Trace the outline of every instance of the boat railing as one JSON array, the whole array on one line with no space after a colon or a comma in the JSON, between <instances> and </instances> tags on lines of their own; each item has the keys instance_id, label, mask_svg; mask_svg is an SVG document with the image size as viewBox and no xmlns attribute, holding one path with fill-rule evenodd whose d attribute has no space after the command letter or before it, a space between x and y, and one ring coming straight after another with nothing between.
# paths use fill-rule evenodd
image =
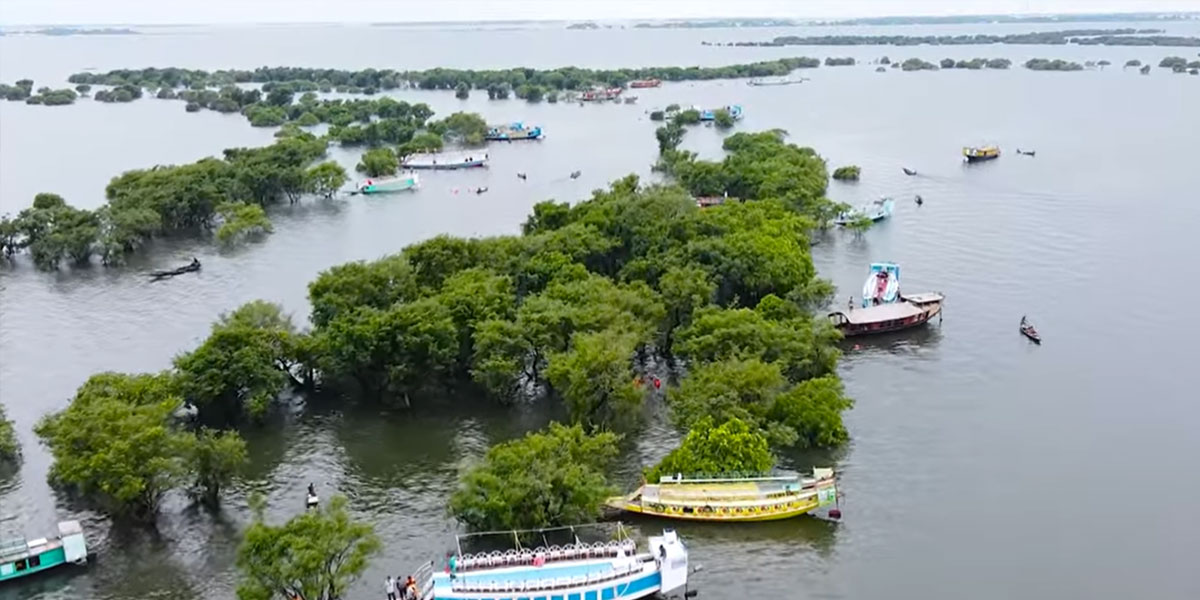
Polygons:
<instances>
[{"instance_id":1,"label":"boat railing","mask_svg":"<svg viewBox=\"0 0 1200 600\"><path fill-rule=\"evenodd\" d=\"M580 587L619 579L641 571L642 567L641 561L631 561L614 566L609 570L570 577L514 579L510 580L493 580L474 582L469 579L451 579L451 590L457 592L520 592Z\"/></svg>"},{"instance_id":2,"label":"boat railing","mask_svg":"<svg viewBox=\"0 0 1200 600\"><path fill-rule=\"evenodd\" d=\"M551 562L605 558L613 558L623 555L633 555L636 551L636 542L627 539L621 541L569 544L562 546L555 545L530 549L510 550L475 554L464 554L456 560L456 571L461 571L531 565Z\"/></svg>"}]
</instances>

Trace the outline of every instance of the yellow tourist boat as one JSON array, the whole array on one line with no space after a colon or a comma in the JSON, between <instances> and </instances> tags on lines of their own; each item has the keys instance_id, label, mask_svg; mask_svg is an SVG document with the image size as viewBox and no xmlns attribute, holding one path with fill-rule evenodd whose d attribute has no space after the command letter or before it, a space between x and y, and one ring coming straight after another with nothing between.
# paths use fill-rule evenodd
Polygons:
<instances>
[{"instance_id":1,"label":"yellow tourist boat","mask_svg":"<svg viewBox=\"0 0 1200 600\"><path fill-rule=\"evenodd\" d=\"M609 498L606 503L609 507L630 512L667 518L703 521L723 521L740 522L780 520L798 516L837 502L836 480L832 468L816 468L810 477L796 475L791 476L732 478L689 479L678 476L662 478L658 484L644 484L629 495Z\"/></svg>"},{"instance_id":2,"label":"yellow tourist boat","mask_svg":"<svg viewBox=\"0 0 1200 600\"><path fill-rule=\"evenodd\" d=\"M979 147L963 147L963 154L968 162L976 162L990 160L1000 157L1000 149L994 145L988 145Z\"/></svg>"}]
</instances>

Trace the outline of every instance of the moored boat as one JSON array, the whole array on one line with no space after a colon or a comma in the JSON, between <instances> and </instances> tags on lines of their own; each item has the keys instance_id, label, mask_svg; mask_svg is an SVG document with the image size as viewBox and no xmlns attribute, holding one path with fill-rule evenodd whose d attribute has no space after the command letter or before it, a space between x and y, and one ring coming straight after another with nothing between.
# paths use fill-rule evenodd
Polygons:
<instances>
[{"instance_id":1,"label":"moored boat","mask_svg":"<svg viewBox=\"0 0 1200 600\"><path fill-rule=\"evenodd\" d=\"M1039 345L1041 344L1041 337L1034 326L1029 322L1025 316L1023 316L1020 323L1020 333L1035 343Z\"/></svg>"},{"instance_id":2,"label":"moored boat","mask_svg":"<svg viewBox=\"0 0 1200 600\"><path fill-rule=\"evenodd\" d=\"M896 263L871 263L868 277L863 285L862 304L864 308L874 305L892 303L897 301L900 296L900 267Z\"/></svg>"},{"instance_id":3,"label":"moored boat","mask_svg":"<svg viewBox=\"0 0 1200 600\"><path fill-rule=\"evenodd\" d=\"M662 81L654 78L650 78L648 79L635 80L630 82L629 87L634 88L654 88L662 85Z\"/></svg>"},{"instance_id":4,"label":"moored boat","mask_svg":"<svg viewBox=\"0 0 1200 600\"><path fill-rule=\"evenodd\" d=\"M423 600L476 600L480 599L511 600L538 598L633 600L667 594L686 587L689 572L687 549L674 530L665 528L660 536L649 536L646 548L640 551L637 543L624 535L624 529L618 524L619 540L586 542L575 535L575 528L561 528L571 533L571 542L564 544L529 548L518 545L522 534L544 532L504 532L510 541L517 540L517 547L507 550L466 554L461 551L461 537L458 552L450 557L446 572L434 572L429 562L413 575L417 596Z\"/></svg>"},{"instance_id":5,"label":"moored boat","mask_svg":"<svg viewBox=\"0 0 1200 600\"><path fill-rule=\"evenodd\" d=\"M417 188L419 184L419 177L415 174L408 174L403 176L383 178L372 178L364 180L358 184L357 192L363 194L370 194L387 193L413 190Z\"/></svg>"},{"instance_id":6,"label":"moored boat","mask_svg":"<svg viewBox=\"0 0 1200 600\"><path fill-rule=\"evenodd\" d=\"M845 311L837 311L829 313L828 317L833 326L848 337L892 332L922 326L941 313L944 296L940 293L929 292L902 296L897 302L860 308L849 308Z\"/></svg>"},{"instance_id":7,"label":"moored boat","mask_svg":"<svg viewBox=\"0 0 1200 600\"><path fill-rule=\"evenodd\" d=\"M917 171L906 167L902 167L903 172L907 175L909 176L913 176L917 175Z\"/></svg>"},{"instance_id":8,"label":"moored boat","mask_svg":"<svg viewBox=\"0 0 1200 600\"><path fill-rule=\"evenodd\" d=\"M533 140L541 138L543 134L542 130L540 126L527 127L521 122L514 122L508 124L492 126L485 135L485 139L489 141L504 141Z\"/></svg>"},{"instance_id":9,"label":"moored boat","mask_svg":"<svg viewBox=\"0 0 1200 600\"><path fill-rule=\"evenodd\" d=\"M964 147L962 151L964 156L968 162L979 162L994 159L1000 157L1000 149L994 145L977 147Z\"/></svg>"},{"instance_id":10,"label":"moored boat","mask_svg":"<svg viewBox=\"0 0 1200 600\"><path fill-rule=\"evenodd\" d=\"M412 155L404 158L401 164L402 168L411 169L442 170L448 170L479 167L485 166L488 160L488 153L468 152L460 152L456 153L425 153Z\"/></svg>"},{"instance_id":11,"label":"moored boat","mask_svg":"<svg viewBox=\"0 0 1200 600\"><path fill-rule=\"evenodd\" d=\"M743 113L742 107L739 105L728 105L717 109L703 109L698 107L694 107L700 114L700 119L702 122L707 121L714 121L717 110L726 110L735 121L742 117Z\"/></svg>"},{"instance_id":12,"label":"moored boat","mask_svg":"<svg viewBox=\"0 0 1200 600\"><path fill-rule=\"evenodd\" d=\"M42 538L30 540L23 537L15 537L8 539L0 539L0 581L14 579L68 564L83 564L87 562L87 548L82 528L77 521L65 521L58 524L58 536L52 539Z\"/></svg>"},{"instance_id":13,"label":"moored boat","mask_svg":"<svg viewBox=\"0 0 1200 600\"><path fill-rule=\"evenodd\" d=\"M580 94L579 101L597 101L614 100L618 99L623 90L619 87L612 87L614 88L594 89L585 91Z\"/></svg>"},{"instance_id":14,"label":"moored boat","mask_svg":"<svg viewBox=\"0 0 1200 600\"><path fill-rule=\"evenodd\" d=\"M744 477L686 479L680 476L664 477L656 484L644 484L630 494L608 499L606 503L609 507L629 512L674 519L723 522L742 522L780 520L798 516L835 503L837 499L836 480L832 468L816 468L809 477L797 475L766 477Z\"/></svg>"},{"instance_id":15,"label":"moored boat","mask_svg":"<svg viewBox=\"0 0 1200 600\"><path fill-rule=\"evenodd\" d=\"M806 78L791 79L785 76L786 77L764 78L758 78L752 79L747 82L747 85L752 86L774 86L799 84L807 80Z\"/></svg>"},{"instance_id":16,"label":"moored boat","mask_svg":"<svg viewBox=\"0 0 1200 600\"><path fill-rule=\"evenodd\" d=\"M886 197L876 201L869 206L849 210L840 214L834 218L833 223L837 225L849 225L864 216L873 222L878 222L891 216L894 210L894 200L890 198Z\"/></svg>"}]
</instances>

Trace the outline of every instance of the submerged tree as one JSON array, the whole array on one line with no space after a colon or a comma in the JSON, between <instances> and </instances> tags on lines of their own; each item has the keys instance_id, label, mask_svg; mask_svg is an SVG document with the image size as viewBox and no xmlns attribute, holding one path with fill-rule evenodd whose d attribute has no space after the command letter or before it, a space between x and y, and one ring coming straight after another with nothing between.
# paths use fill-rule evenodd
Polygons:
<instances>
[{"instance_id":1,"label":"submerged tree","mask_svg":"<svg viewBox=\"0 0 1200 600\"><path fill-rule=\"evenodd\" d=\"M215 234L219 241L226 244L238 241L249 235L272 232L273 228L268 216L263 208L256 204L249 204L242 202L226 202L216 206L216 214L220 216L221 223Z\"/></svg>"},{"instance_id":2,"label":"submerged tree","mask_svg":"<svg viewBox=\"0 0 1200 600\"><path fill-rule=\"evenodd\" d=\"M394 174L399 166L398 158L395 152L387 148L376 148L367 151L362 156L360 161L356 166L356 170L364 173L370 177L379 177Z\"/></svg>"},{"instance_id":3,"label":"submerged tree","mask_svg":"<svg viewBox=\"0 0 1200 600\"><path fill-rule=\"evenodd\" d=\"M330 200L346 182L348 178L346 171L341 165L333 161L327 161L314 166L308 169L305 174L305 187L307 191Z\"/></svg>"},{"instance_id":4,"label":"submerged tree","mask_svg":"<svg viewBox=\"0 0 1200 600\"><path fill-rule=\"evenodd\" d=\"M245 441L234 431L219 432L205 428L196 434L196 440L192 445L189 458L190 468L194 477L193 492L207 504L215 506L219 500L220 490L231 482L241 471L248 458Z\"/></svg>"},{"instance_id":5,"label":"submerged tree","mask_svg":"<svg viewBox=\"0 0 1200 600\"><path fill-rule=\"evenodd\" d=\"M492 446L481 462L463 474L449 504L450 513L471 529L475 531L529 529L588 522L598 518L603 501L613 492L603 474L618 453L618 435L606 432L589 435L578 425L570 427L552 423L546 431L527 434L524 438Z\"/></svg>"},{"instance_id":6,"label":"submerged tree","mask_svg":"<svg viewBox=\"0 0 1200 600\"><path fill-rule=\"evenodd\" d=\"M292 518L283 525L275 526L264 523L262 499L255 500L255 521L245 532L237 553L237 565L242 574L236 593L239 600L341 600L352 583L367 569L369 559L380 551L381 544L371 525L353 520L346 509L347 499L342 496L334 496L322 507Z\"/></svg>"},{"instance_id":7,"label":"submerged tree","mask_svg":"<svg viewBox=\"0 0 1200 600\"><path fill-rule=\"evenodd\" d=\"M48 446L55 461L50 471L51 480L96 500L110 512L151 520L156 513L160 499L166 491L183 483L188 472L188 461L193 435L172 429L168 419L181 402L171 375L133 375L102 373L91 377L79 390L67 409L41 419L35 430Z\"/></svg>"},{"instance_id":8,"label":"submerged tree","mask_svg":"<svg viewBox=\"0 0 1200 600\"><path fill-rule=\"evenodd\" d=\"M856 181L860 178L861 168L856 165L839 166L832 174L832 178L836 180L851 180Z\"/></svg>"},{"instance_id":9,"label":"submerged tree","mask_svg":"<svg viewBox=\"0 0 1200 600\"><path fill-rule=\"evenodd\" d=\"M12 422L7 419L3 405L0 405L0 463L15 460L19 454L20 450L13 427Z\"/></svg>"},{"instance_id":10,"label":"submerged tree","mask_svg":"<svg viewBox=\"0 0 1200 600\"><path fill-rule=\"evenodd\" d=\"M658 482L661 477L679 474L692 477L749 476L767 474L775 464L767 438L745 422L733 417L717 427L712 418L706 415L694 424L680 446L672 451L655 466L644 471L644 478L651 483Z\"/></svg>"}]
</instances>

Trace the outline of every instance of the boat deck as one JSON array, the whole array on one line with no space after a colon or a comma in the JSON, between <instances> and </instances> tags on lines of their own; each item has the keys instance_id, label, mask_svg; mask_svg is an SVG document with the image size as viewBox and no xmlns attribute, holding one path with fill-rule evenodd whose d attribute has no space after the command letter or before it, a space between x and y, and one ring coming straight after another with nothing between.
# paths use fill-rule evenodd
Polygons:
<instances>
[{"instance_id":1,"label":"boat deck","mask_svg":"<svg viewBox=\"0 0 1200 600\"><path fill-rule=\"evenodd\" d=\"M452 579L449 574L439 573L433 576L433 598L440 598L464 592L479 591L500 591L534 589L550 589L589 585L605 581L642 573L648 565L653 568L653 559L648 553L636 556L557 562L550 562L540 565L522 565L455 573Z\"/></svg>"},{"instance_id":2,"label":"boat deck","mask_svg":"<svg viewBox=\"0 0 1200 600\"><path fill-rule=\"evenodd\" d=\"M862 308L858 308L848 311L840 311L836 313L845 317L847 323L853 325L873 323L911 318L919 315L925 311L909 302L897 302Z\"/></svg>"}]
</instances>

